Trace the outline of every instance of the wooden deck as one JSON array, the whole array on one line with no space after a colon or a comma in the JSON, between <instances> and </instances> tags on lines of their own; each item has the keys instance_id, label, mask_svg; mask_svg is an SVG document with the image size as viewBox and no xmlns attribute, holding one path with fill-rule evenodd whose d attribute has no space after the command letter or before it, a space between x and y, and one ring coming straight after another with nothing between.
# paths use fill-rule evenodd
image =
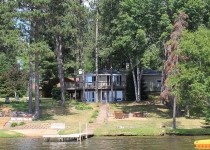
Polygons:
<instances>
[{"instance_id":1,"label":"wooden deck","mask_svg":"<svg viewBox=\"0 0 210 150\"><path fill-rule=\"evenodd\" d=\"M43 135L44 141L49 142L65 142L74 141L72 140L80 141L84 139L86 139L92 136L93 136L93 134L81 133L74 133L76 134L61 135Z\"/></svg>"}]
</instances>

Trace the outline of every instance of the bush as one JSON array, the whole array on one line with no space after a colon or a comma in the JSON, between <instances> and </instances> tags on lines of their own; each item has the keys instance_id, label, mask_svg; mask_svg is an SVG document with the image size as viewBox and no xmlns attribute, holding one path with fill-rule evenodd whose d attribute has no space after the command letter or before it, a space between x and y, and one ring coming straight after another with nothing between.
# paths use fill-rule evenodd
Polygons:
<instances>
[{"instance_id":1,"label":"bush","mask_svg":"<svg viewBox=\"0 0 210 150\"><path fill-rule=\"evenodd\" d=\"M18 125L18 123L16 122L12 122L11 127L14 127Z\"/></svg>"},{"instance_id":2,"label":"bush","mask_svg":"<svg viewBox=\"0 0 210 150\"><path fill-rule=\"evenodd\" d=\"M13 122L12 121L11 127L13 127L25 125L25 122L19 122L21 123Z\"/></svg>"},{"instance_id":3,"label":"bush","mask_svg":"<svg viewBox=\"0 0 210 150\"><path fill-rule=\"evenodd\" d=\"M94 109L92 107L87 104L83 103L84 102L73 101L70 103L74 106L76 106L74 107L78 110L87 110Z\"/></svg>"},{"instance_id":4,"label":"bush","mask_svg":"<svg viewBox=\"0 0 210 150\"><path fill-rule=\"evenodd\" d=\"M25 122L21 122L20 121L19 126L25 125Z\"/></svg>"},{"instance_id":5,"label":"bush","mask_svg":"<svg viewBox=\"0 0 210 150\"><path fill-rule=\"evenodd\" d=\"M81 104L75 106L76 109L79 110L85 110L94 109L92 107L87 105L83 103L79 103Z\"/></svg>"},{"instance_id":6,"label":"bush","mask_svg":"<svg viewBox=\"0 0 210 150\"><path fill-rule=\"evenodd\" d=\"M52 98L56 100L60 100L61 98L61 93L60 88L56 87L55 86L52 90Z\"/></svg>"}]
</instances>

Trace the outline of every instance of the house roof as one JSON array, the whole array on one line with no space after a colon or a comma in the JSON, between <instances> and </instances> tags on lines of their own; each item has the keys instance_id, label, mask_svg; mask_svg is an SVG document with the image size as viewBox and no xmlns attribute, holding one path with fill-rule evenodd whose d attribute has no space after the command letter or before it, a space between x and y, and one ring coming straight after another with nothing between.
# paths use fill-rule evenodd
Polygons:
<instances>
[{"instance_id":1,"label":"house roof","mask_svg":"<svg viewBox=\"0 0 210 150\"><path fill-rule=\"evenodd\" d=\"M157 70L148 69L144 69L143 71L143 75L161 75L162 72Z\"/></svg>"},{"instance_id":2,"label":"house roof","mask_svg":"<svg viewBox=\"0 0 210 150\"><path fill-rule=\"evenodd\" d=\"M99 70L98 73L100 75L104 74L103 75L117 74L126 74L126 71L122 70L118 71L119 70ZM95 74L95 70L93 73L87 73L84 75L91 75ZM81 76L83 75L78 75Z\"/></svg>"},{"instance_id":3,"label":"house roof","mask_svg":"<svg viewBox=\"0 0 210 150\"><path fill-rule=\"evenodd\" d=\"M100 75L104 74L102 75L107 75L114 74L112 75L121 74L127 74L127 71L125 70L99 70L98 73ZM162 74L161 71L149 69L144 69L143 71L143 75L161 75ZM92 72L86 73L84 74L88 76L89 75L94 75L95 74L95 70L94 72L90 73ZM83 75L78 75L81 76Z\"/></svg>"}]
</instances>

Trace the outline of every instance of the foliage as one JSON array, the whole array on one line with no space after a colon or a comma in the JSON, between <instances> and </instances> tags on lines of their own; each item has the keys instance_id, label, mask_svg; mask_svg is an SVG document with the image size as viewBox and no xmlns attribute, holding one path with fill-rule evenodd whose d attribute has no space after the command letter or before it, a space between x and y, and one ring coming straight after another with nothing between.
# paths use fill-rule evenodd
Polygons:
<instances>
[{"instance_id":1,"label":"foliage","mask_svg":"<svg viewBox=\"0 0 210 150\"><path fill-rule=\"evenodd\" d=\"M130 71L126 77L126 100L131 101L135 100L135 95L133 81L133 77L131 72Z\"/></svg>"},{"instance_id":2,"label":"foliage","mask_svg":"<svg viewBox=\"0 0 210 150\"><path fill-rule=\"evenodd\" d=\"M131 72L130 71L126 77L126 100L129 101L134 101L135 99L134 87L133 82L134 84L133 79L133 77ZM146 100L148 97L148 95L146 91L144 90L146 90L145 81L142 77L141 80L141 98L142 100Z\"/></svg>"},{"instance_id":3,"label":"foliage","mask_svg":"<svg viewBox=\"0 0 210 150\"><path fill-rule=\"evenodd\" d=\"M208 104L203 110L203 112L205 115L205 121L206 123L210 123L210 111L209 107L210 107Z\"/></svg>"},{"instance_id":4,"label":"foliage","mask_svg":"<svg viewBox=\"0 0 210 150\"><path fill-rule=\"evenodd\" d=\"M21 126L25 125L25 122L21 122L20 121L19 126Z\"/></svg>"},{"instance_id":5,"label":"foliage","mask_svg":"<svg viewBox=\"0 0 210 150\"><path fill-rule=\"evenodd\" d=\"M0 94L2 97L9 96L13 96L15 95L15 91L19 96L23 96L25 94L26 90L26 83L27 75L25 70L21 70L20 65L14 62L9 62L11 61L4 53L0 54L0 73L1 71L0 80Z\"/></svg>"},{"instance_id":6,"label":"foliage","mask_svg":"<svg viewBox=\"0 0 210 150\"><path fill-rule=\"evenodd\" d=\"M15 127L19 125L18 124L17 122L12 122L11 125L11 127Z\"/></svg>"},{"instance_id":7,"label":"foliage","mask_svg":"<svg viewBox=\"0 0 210 150\"><path fill-rule=\"evenodd\" d=\"M178 71L178 74L172 75L170 77L169 84L174 87L174 91L173 91L178 97L180 101L186 105L187 105L191 106L189 107L190 111L198 110L202 111L205 108L209 108L208 102L209 98L209 84L210 79L209 74L210 74L209 69L210 59L210 43L208 42L210 39L210 30L204 27L199 27L197 31L193 32L185 31L183 34L183 36L180 41L180 48L179 53L180 59L179 63L177 67Z\"/></svg>"},{"instance_id":8,"label":"foliage","mask_svg":"<svg viewBox=\"0 0 210 150\"><path fill-rule=\"evenodd\" d=\"M60 88L56 87L55 86L52 90L52 98L56 100L60 100L61 94Z\"/></svg>"},{"instance_id":9,"label":"foliage","mask_svg":"<svg viewBox=\"0 0 210 150\"><path fill-rule=\"evenodd\" d=\"M76 106L74 107L78 110L85 110L94 109L92 107L85 103L76 101L73 101L70 103L74 106Z\"/></svg>"},{"instance_id":10,"label":"foliage","mask_svg":"<svg viewBox=\"0 0 210 150\"><path fill-rule=\"evenodd\" d=\"M12 122L10 126L12 127L21 126L25 125L25 122L18 122L20 123L16 122Z\"/></svg>"}]
</instances>

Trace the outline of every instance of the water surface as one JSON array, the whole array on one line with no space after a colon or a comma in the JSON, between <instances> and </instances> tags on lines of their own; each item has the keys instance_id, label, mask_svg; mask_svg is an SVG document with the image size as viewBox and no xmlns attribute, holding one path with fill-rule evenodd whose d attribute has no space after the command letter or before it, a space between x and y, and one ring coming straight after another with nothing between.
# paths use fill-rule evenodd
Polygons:
<instances>
[{"instance_id":1,"label":"water surface","mask_svg":"<svg viewBox=\"0 0 210 150\"><path fill-rule=\"evenodd\" d=\"M79 142L44 142L43 139L37 138L22 138L14 139L12 138L0 139L0 150L171 150L194 150L194 141L198 139L210 139L210 137L206 136L207 137L187 136L165 136L163 137L94 137L87 140L82 141L81 143Z\"/></svg>"}]
</instances>

